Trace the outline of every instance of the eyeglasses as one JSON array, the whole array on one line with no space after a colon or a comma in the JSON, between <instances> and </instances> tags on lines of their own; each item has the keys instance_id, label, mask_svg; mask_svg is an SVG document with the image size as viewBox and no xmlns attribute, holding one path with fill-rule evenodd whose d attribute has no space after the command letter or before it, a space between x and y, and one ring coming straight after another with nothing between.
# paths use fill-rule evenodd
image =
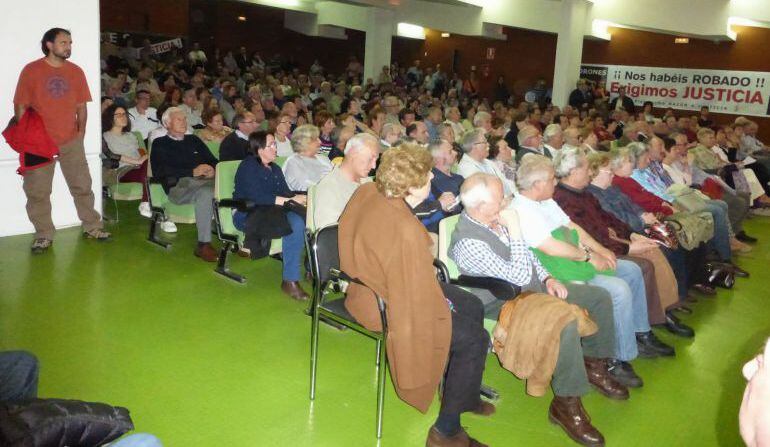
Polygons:
<instances>
[{"instance_id":1,"label":"eyeglasses","mask_svg":"<svg viewBox=\"0 0 770 447\"><path fill-rule=\"evenodd\" d=\"M489 143L488 141L481 141L473 143L475 145L487 145L488 147Z\"/></svg>"},{"instance_id":2,"label":"eyeglasses","mask_svg":"<svg viewBox=\"0 0 770 447\"><path fill-rule=\"evenodd\" d=\"M276 148L277 146L277 144L274 140L273 142L266 144L266 148Z\"/></svg>"}]
</instances>

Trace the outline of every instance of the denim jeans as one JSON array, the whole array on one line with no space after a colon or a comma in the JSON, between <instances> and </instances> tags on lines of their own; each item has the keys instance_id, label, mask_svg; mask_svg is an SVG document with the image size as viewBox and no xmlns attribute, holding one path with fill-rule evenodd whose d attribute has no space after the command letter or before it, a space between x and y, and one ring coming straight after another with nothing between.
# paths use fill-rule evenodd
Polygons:
<instances>
[{"instance_id":1,"label":"denim jeans","mask_svg":"<svg viewBox=\"0 0 770 447\"><path fill-rule=\"evenodd\" d=\"M638 265L630 261L618 259L617 264L616 276L598 274L587 283L603 288L609 292L613 303L613 314L615 318L616 340L616 358L623 361L630 361L638 355L635 333L650 331L647 309L646 292L641 270Z\"/></svg>"},{"instance_id":2,"label":"denim jeans","mask_svg":"<svg viewBox=\"0 0 770 447\"><path fill-rule=\"evenodd\" d=\"M282 248L283 270L282 276L284 281L299 281L301 278L301 259L305 249L305 221L301 216L293 212L288 212L287 216L292 232L282 238Z\"/></svg>"},{"instance_id":3,"label":"denim jeans","mask_svg":"<svg viewBox=\"0 0 770 447\"><path fill-rule=\"evenodd\" d=\"M730 229L728 217L727 204L720 200L710 200L706 202L706 211L712 214L714 222L714 236L709 244L718 254L721 261L727 261L731 260L730 236Z\"/></svg>"},{"instance_id":4,"label":"denim jeans","mask_svg":"<svg viewBox=\"0 0 770 447\"><path fill-rule=\"evenodd\" d=\"M108 447L162 447L162 444L158 438L149 434L139 433L137 434L132 434L118 440L108 445Z\"/></svg>"},{"instance_id":5,"label":"denim jeans","mask_svg":"<svg viewBox=\"0 0 770 447\"><path fill-rule=\"evenodd\" d=\"M0 402L9 401L17 401L35 398L37 397L37 392L39 369L39 365L35 356L28 352L24 351L7 351L5 352L0 352Z\"/></svg>"}]
</instances>

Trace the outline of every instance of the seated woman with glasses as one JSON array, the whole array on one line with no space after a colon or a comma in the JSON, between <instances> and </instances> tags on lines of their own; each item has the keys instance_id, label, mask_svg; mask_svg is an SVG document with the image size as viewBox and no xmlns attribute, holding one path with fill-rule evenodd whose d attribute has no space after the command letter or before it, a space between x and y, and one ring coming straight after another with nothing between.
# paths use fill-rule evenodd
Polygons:
<instances>
[{"instance_id":1,"label":"seated woman with glasses","mask_svg":"<svg viewBox=\"0 0 770 447\"><path fill-rule=\"evenodd\" d=\"M116 180L121 183L134 182L142 184L142 197L139 207L140 214L148 218L152 216L148 200L148 194L146 186L147 164L147 153L144 147L140 147L138 138L131 131L131 126L126 109L117 105L110 105L102 114L102 129L106 129L103 134L103 152L107 158L117 161L117 166L115 166L122 175ZM130 169L131 165L135 169Z\"/></svg>"},{"instance_id":2,"label":"seated woman with glasses","mask_svg":"<svg viewBox=\"0 0 770 447\"><path fill-rule=\"evenodd\" d=\"M273 135L263 131L256 131L249 136L249 154L240 164L236 173L233 198L253 202L257 207L249 212L237 211L233 217L234 226L246 234L245 246L250 250L252 259L267 255L269 250L269 240L282 236L282 256L283 268L281 289L284 293L297 300L306 300L308 295L299 284L301 277L301 260L304 249L304 217L297 212L289 210L293 204L305 205L307 196L295 195L287 185L281 168L274 163L276 156L276 141Z\"/></svg>"}]
</instances>

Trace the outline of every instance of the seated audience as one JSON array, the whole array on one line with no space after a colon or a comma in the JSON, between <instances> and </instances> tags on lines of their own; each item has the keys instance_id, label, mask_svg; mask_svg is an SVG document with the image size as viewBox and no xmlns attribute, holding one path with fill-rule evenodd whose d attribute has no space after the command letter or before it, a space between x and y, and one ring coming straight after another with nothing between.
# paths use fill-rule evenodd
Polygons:
<instances>
[{"instance_id":1,"label":"seated audience","mask_svg":"<svg viewBox=\"0 0 770 447\"><path fill-rule=\"evenodd\" d=\"M494 175L502 180L505 179L504 173L500 172L497 166L493 161L488 159L490 151L490 144L487 140L483 129L477 128L464 134L461 144L463 152L463 156L458 165L457 173L463 177L468 179L473 173L481 172ZM510 196L516 192L515 189L505 190L506 196ZM509 184L509 188L513 186Z\"/></svg>"},{"instance_id":2,"label":"seated audience","mask_svg":"<svg viewBox=\"0 0 770 447\"><path fill-rule=\"evenodd\" d=\"M770 366L768 362L770 358L770 341L767 341L762 353L744 365L742 370L744 378L748 381L740 408L739 415L739 423L740 433L747 447L762 447L770 445Z\"/></svg>"},{"instance_id":3,"label":"seated audience","mask_svg":"<svg viewBox=\"0 0 770 447\"><path fill-rule=\"evenodd\" d=\"M329 158L329 154L334 146L332 135L335 128L334 118L331 113L325 111L321 111L314 115L314 124L319 130L319 138L321 142L321 145L319 150L320 154Z\"/></svg>"},{"instance_id":4,"label":"seated audience","mask_svg":"<svg viewBox=\"0 0 770 447\"><path fill-rule=\"evenodd\" d=\"M198 137L186 133L188 127L184 111L177 107L170 107L163 114L162 121L169 134L155 140L151 152L151 164L153 177L159 180L170 201L176 204L194 204L198 243L193 254L208 262L216 262L218 258L217 252L211 244L212 227L215 167L218 161Z\"/></svg>"},{"instance_id":5,"label":"seated audience","mask_svg":"<svg viewBox=\"0 0 770 447\"><path fill-rule=\"evenodd\" d=\"M544 151L544 155L550 158L554 158L557 155L564 145L564 137L562 127L558 124L548 124L543 133L542 138Z\"/></svg>"},{"instance_id":6,"label":"seated audience","mask_svg":"<svg viewBox=\"0 0 770 447\"><path fill-rule=\"evenodd\" d=\"M641 269L644 276L649 320L651 324L663 326L678 335L693 336L692 329L680 323L671 312L679 300L677 281L671 266L655 242L643 235L634 231L626 224L609 213L603 210L599 202L587 189L590 182L590 173L587 160L582 150L570 148L562 151L554 160L554 169L559 181L554 193L553 198L562 210L578 225L602 245L612 251L615 256L636 263Z\"/></svg>"},{"instance_id":7,"label":"seated audience","mask_svg":"<svg viewBox=\"0 0 770 447\"><path fill-rule=\"evenodd\" d=\"M500 178L504 186L504 191L510 195L517 192L515 179L516 165L514 158L513 150L508 145L504 138L497 136L488 136L487 138L489 145L489 153L488 157L502 175Z\"/></svg>"},{"instance_id":8,"label":"seated audience","mask_svg":"<svg viewBox=\"0 0 770 447\"><path fill-rule=\"evenodd\" d=\"M543 156L528 155L522 161L517 171L518 194L512 202L519 215L523 238L536 254L547 270L556 278L563 282L574 281L583 281L607 290L612 298L616 333L616 347L615 358L609 364L613 376L625 386L641 386L641 380L635 373L629 362L641 354L650 356L673 355L673 349L659 341L650 328L647 311L645 286L640 268L632 262L616 259L615 255L596 241L565 214L552 198L556 183L555 174L550 160Z\"/></svg>"},{"instance_id":9,"label":"seated audience","mask_svg":"<svg viewBox=\"0 0 770 447\"><path fill-rule=\"evenodd\" d=\"M277 157L288 157L295 153L291 141L291 135L292 123L291 118L289 115L282 112L279 116L275 128L274 134L277 146Z\"/></svg>"},{"instance_id":10,"label":"seated audience","mask_svg":"<svg viewBox=\"0 0 770 447\"><path fill-rule=\"evenodd\" d=\"M589 393L589 383L594 385L599 392L612 399L629 399L628 390L608 374L606 364L608 359L614 357L614 326L611 297L602 289L594 286L567 283L563 284L549 274L521 237L518 217L514 210L506 208L502 185L497 177L478 172L467 179L461 188L461 199L465 208L453 232L449 248L449 256L457 264L461 274L481 279L488 278L504 281L523 292L546 293L585 309L598 326L598 331L591 336L580 337L577 321L572 321L561 330L559 338L559 351L551 381L554 397L549 410L549 417L557 422L573 439L585 444L601 443L604 437L590 424L590 419L581 415L581 396ZM507 339L532 337L525 329L517 333L507 333ZM544 310L536 310L527 315L529 321L536 319L542 321ZM540 390L535 395L542 395L546 390Z\"/></svg>"},{"instance_id":11,"label":"seated audience","mask_svg":"<svg viewBox=\"0 0 770 447\"><path fill-rule=\"evenodd\" d=\"M535 126L528 125L520 130L517 137L519 147L516 153L516 162L519 163L523 156L527 154L544 155L550 158L550 152L544 153L542 146L542 137L540 132Z\"/></svg>"},{"instance_id":12,"label":"seated audience","mask_svg":"<svg viewBox=\"0 0 770 447\"><path fill-rule=\"evenodd\" d=\"M286 183L282 170L274 161L277 155L276 141L273 135L262 131L256 131L249 136L249 154L240 164L235 176L234 198L253 202L257 207L250 212L238 211L233 214L233 224L246 234L247 239L254 240L254 246L247 240L246 247L250 250L252 258L267 255L267 250L259 251L257 245L262 240L268 241L273 238L282 237L282 261L283 265L281 289L285 294L297 300L307 300L308 296L299 283L301 276L301 261L304 250L304 217L291 208L291 204L305 205L307 197L294 194Z\"/></svg>"},{"instance_id":13,"label":"seated audience","mask_svg":"<svg viewBox=\"0 0 770 447\"><path fill-rule=\"evenodd\" d=\"M417 143L423 145L427 145L430 140L430 137L425 122L421 121L415 121L406 128L406 134L408 138Z\"/></svg>"},{"instance_id":14,"label":"seated audience","mask_svg":"<svg viewBox=\"0 0 770 447\"><path fill-rule=\"evenodd\" d=\"M221 141L219 156L220 161L243 160L247 155L249 151L249 143L248 139L250 134L257 130L257 125L254 115L249 112L236 114L233 120L233 124L235 131L231 133Z\"/></svg>"},{"instance_id":15,"label":"seated audience","mask_svg":"<svg viewBox=\"0 0 770 447\"><path fill-rule=\"evenodd\" d=\"M292 133L291 141L294 152L286 161L283 167L283 172L287 183L292 191L301 192L307 191L308 187L314 185L334 167L327 156L321 155L319 151L321 145L318 128L312 125L307 124L299 127Z\"/></svg>"},{"instance_id":16,"label":"seated audience","mask_svg":"<svg viewBox=\"0 0 770 447\"><path fill-rule=\"evenodd\" d=\"M438 197L447 192L452 193L455 197L459 197L460 187L464 180L461 175L452 172L455 156L451 145L447 141L442 139L429 145L428 149L431 153L434 165L432 169L433 177L431 181L431 190L434 196Z\"/></svg>"},{"instance_id":17,"label":"seated audience","mask_svg":"<svg viewBox=\"0 0 770 447\"><path fill-rule=\"evenodd\" d=\"M307 220L308 227L318 229L338 221L339 217L353 194L360 185L369 181L368 174L374 168L379 155L379 146L376 138L366 133L360 133L346 141L344 158L340 165L336 167L319 181L315 188L312 204L312 216Z\"/></svg>"},{"instance_id":18,"label":"seated audience","mask_svg":"<svg viewBox=\"0 0 770 447\"><path fill-rule=\"evenodd\" d=\"M483 325L483 306L476 297L454 286L438 282L429 250L431 241L422 225L414 219L412 209L427 198L430 190L431 155L422 148L411 145L403 145L384 152L377 173L376 182L358 187L339 220L340 269L373 289L353 283L348 287L344 306L362 326L375 331L381 330L380 316L372 290L386 301L388 312L389 338L386 347L394 385L400 398L423 413L428 410L442 381L439 416L429 431L425 445L429 447L484 445L470 438L461 424L461 414L468 411L487 416L494 412L494 405L480 400L479 394L489 340Z\"/></svg>"},{"instance_id":19,"label":"seated audience","mask_svg":"<svg viewBox=\"0 0 770 447\"><path fill-rule=\"evenodd\" d=\"M136 167L125 173L117 180L122 183L135 182L142 184L142 196L138 211L142 216L150 218L152 214L150 209L146 184L147 170L147 157L146 150L140 146L136 137L131 131L131 123L128 118L126 110L122 107L111 105L102 114L102 129L108 129L102 135L104 145L103 152L106 156L118 162L118 168L123 168L131 166Z\"/></svg>"}]
</instances>

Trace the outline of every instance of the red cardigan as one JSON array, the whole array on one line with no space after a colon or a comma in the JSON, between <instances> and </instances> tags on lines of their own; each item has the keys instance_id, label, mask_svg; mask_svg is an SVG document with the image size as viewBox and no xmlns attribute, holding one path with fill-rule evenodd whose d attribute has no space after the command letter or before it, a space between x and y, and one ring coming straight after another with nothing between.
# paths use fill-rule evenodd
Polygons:
<instances>
[{"instance_id":1,"label":"red cardigan","mask_svg":"<svg viewBox=\"0 0 770 447\"><path fill-rule=\"evenodd\" d=\"M657 196L647 191L633 178L627 177L613 176L612 184L616 186L634 202L648 212L657 213L662 213L665 215L673 214L671 209L663 206L665 202Z\"/></svg>"},{"instance_id":2,"label":"red cardigan","mask_svg":"<svg viewBox=\"0 0 770 447\"><path fill-rule=\"evenodd\" d=\"M559 183L554 192L553 198L571 220L581 227L602 245L618 256L627 255L629 251L630 246L609 237L609 229L614 230L618 238L629 240L632 232L629 226L611 214L603 210L598 200L590 193L585 190L578 191Z\"/></svg>"}]
</instances>

